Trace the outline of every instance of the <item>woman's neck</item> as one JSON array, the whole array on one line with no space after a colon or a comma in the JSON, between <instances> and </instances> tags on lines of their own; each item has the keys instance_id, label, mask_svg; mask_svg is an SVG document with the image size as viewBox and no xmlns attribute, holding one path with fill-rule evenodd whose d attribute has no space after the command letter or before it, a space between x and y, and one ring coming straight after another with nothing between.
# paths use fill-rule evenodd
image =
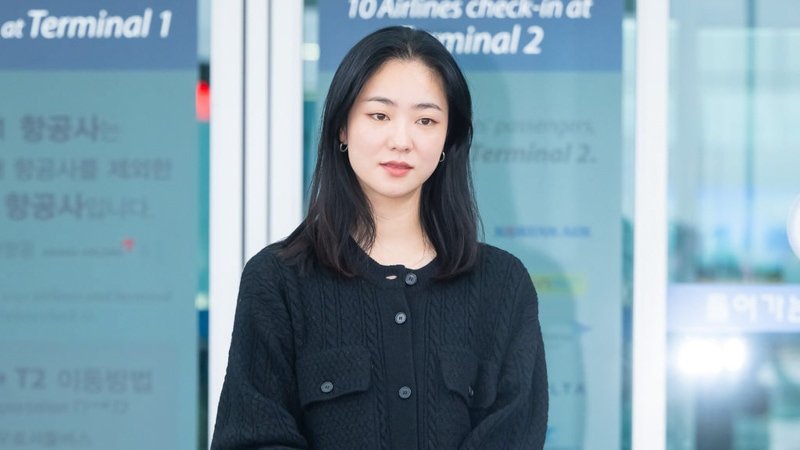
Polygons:
<instances>
[{"instance_id":1,"label":"woman's neck","mask_svg":"<svg viewBox=\"0 0 800 450\"><path fill-rule=\"evenodd\" d=\"M371 201L372 212L376 230L374 243L369 251L370 257L382 265L392 265L401 264L410 268L418 268L424 266L435 257L435 252L429 242L420 222L419 201L419 195L413 197L401 199L383 199L379 201Z\"/></svg>"}]
</instances>

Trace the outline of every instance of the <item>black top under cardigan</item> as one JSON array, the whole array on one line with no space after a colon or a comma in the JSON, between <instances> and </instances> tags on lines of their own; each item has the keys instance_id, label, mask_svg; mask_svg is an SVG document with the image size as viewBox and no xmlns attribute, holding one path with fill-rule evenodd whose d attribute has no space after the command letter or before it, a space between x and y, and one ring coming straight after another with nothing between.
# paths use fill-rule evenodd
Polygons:
<instances>
[{"instance_id":1,"label":"black top under cardigan","mask_svg":"<svg viewBox=\"0 0 800 450\"><path fill-rule=\"evenodd\" d=\"M361 277L345 278L320 267L302 275L279 259L276 246L267 247L248 262L242 276L226 376L221 395L211 449L417 450L450 449L542 449L547 425L548 399L544 351L539 322L537 297L528 272L518 259L502 250L481 243L477 263L472 271L446 283L434 280L436 260L421 269L379 265L358 248Z\"/></svg>"}]
</instances>

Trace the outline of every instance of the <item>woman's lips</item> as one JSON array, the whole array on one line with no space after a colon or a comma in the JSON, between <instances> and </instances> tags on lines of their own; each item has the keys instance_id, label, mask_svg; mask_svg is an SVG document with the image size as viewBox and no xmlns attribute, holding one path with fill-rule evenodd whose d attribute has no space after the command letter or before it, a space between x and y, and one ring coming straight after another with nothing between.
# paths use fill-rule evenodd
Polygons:
<instances>
[{"instance_id":1,"label":"woman's lips","mask_svg":"<svg viewBox=\"0 0 800 450\"><path fill-rule=\"evenodd\" d=\"M406 163L394 161L388 162L379 164L386 170L388 171L390 175L399 177L404 175L410 171L413 167Z\"/></svg>"}]
</instances>

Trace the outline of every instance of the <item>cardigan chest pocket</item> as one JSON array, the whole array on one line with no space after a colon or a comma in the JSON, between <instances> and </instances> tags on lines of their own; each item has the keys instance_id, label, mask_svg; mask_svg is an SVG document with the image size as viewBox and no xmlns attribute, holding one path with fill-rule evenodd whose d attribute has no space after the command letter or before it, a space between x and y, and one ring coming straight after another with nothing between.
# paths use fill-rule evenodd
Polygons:
<instances>
[{"instance_id":1,"label":"cardigan chest pocket","mask_svg":"<svg viewBox=\"0 0 800 450\"><path fill-rule=\"evenodd\" d=\"M365 347L354 346L327 350L301 356L297 362L297 373L299 400L304 412L304 427L312 448L319 449L339 449L370 448L374 443L367 440L374 434L369 432L375 428L373 405L368 391L371 383L371 357Z\"/></svg>"},{"instance_id":2,"label":"cardigan chest pocket","mask_svg":"<svg viewBox=\"0 0 800 450\"><path fill-rule=\"evenodd\" d=\"M448 346L443 346L441 350L441 368L445 386L452 392L456 394L471 408L481 409L489 407L496 400L498 371L496 365L487 361L479 361L478 357L470 350L462 347Z\"/></svg>"},{"instance_id":3,"label":"cardigan chest pocket","mask_svg":"<svg viewBox=\"0 0 800 450\"><path fill-rule=\"evenodd\" d=\"M320 352L305 356L298 361L298 376L300 401L302 406L306 407L315 402L326 401L350 394L368 390L370 383L370 354L364 347L345 347Z\"/></svg>"}]
</instances>

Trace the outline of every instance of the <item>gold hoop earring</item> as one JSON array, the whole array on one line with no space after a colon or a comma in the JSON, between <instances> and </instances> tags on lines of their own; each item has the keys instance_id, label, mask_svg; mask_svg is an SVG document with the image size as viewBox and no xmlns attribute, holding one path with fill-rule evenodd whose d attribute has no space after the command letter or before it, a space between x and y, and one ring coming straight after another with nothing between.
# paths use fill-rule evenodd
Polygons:
<instances>
[{"instance_id":1,"label":"gold hoop earring","mask_svg":"<svg viewBox=\"0 0 800 450\"><path fill-rule=\"evenodd\" d=\"M339 147L339 151L343 153L347 152L348 148L348 145L340 142Z\"/></svg>"},{"instance_id":2,"label":"gold hoop earring","mask_svg":"<svg viewBox=\"0 0 800 450\"><path fill-rule=\"evenodd\" d=\"M440 160L439 161L440 163L444 161L445 159L445 154L444 150L441 154Z\"/></svg>"}]
</instances>

